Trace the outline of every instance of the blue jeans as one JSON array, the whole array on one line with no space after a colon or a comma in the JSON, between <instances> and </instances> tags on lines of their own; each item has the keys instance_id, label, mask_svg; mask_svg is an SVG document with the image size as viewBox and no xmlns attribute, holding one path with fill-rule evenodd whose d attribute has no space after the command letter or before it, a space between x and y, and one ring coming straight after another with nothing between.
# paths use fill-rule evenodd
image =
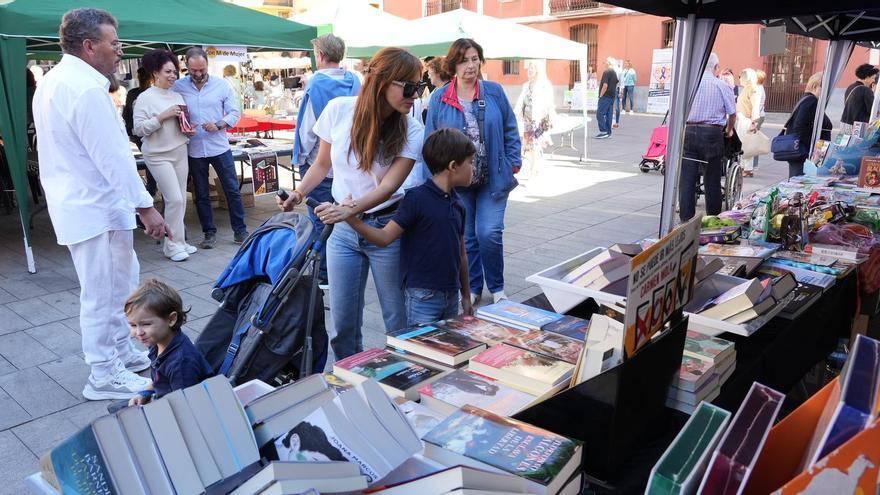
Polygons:
<instances>
[{"instance_id":1,"label":"blue jeans","mask_svg":"<svg viewBox=\"0 0 880 495\"><path fill-rule=\"evenodd\" d=\"M679 185L679 212L681 221L687 221L695 215L696 201L695 193L700 175L700 167L704 167L703 178L703 188L705 193L706 209L706 215L718 215L721 211L722 205L721 188L722 166L722 156L724 148L723 130L719 127L693 126L688 125L686 129ZM687 159L689 158L705 161L705 164Z\"/></svg>"},{"instance_id":2,"label":"blue jeans","mask_svg":"<svg viewBox=\"0 0 880 495\"><path fill-rule=\"evenodd\" d=\"M460 296L460 291L446 291L417 288L406 288L405 293L405 303L407 314L408 327L451 318L459 314Z\"/></svg>"},{"instance_id":3,"label":"blue jeans","mask_svg":"<svg viewBox=\"0 0 880 495\"><path fill-rule=\"evenodd\" d=\"M614 98L611 96L603 96L598 99L598 104L596 116L600 133L611 134L612 124Z\"/></svg>"},{"instance_id":4,"label":"blue jeans","mask_svg":"<svg viewBox=\"0 0 880 495\"><path fill-rule=\"evenodd\" d=\"M620 120L621 100L620 93L616 91L614 97L614 122L619 124Z\"/></svg>"},{"instance_id":5,"label":"blue jeans","mask_svg":"<svg viewBox=\"0 0 880 495\"><path fill-rule=\"evenodd\" d=\"M634 86L624 86L623 96L622 101L622 108L625 112L627 109L627 101L629 101L629 110L634 112L634 90L635 90Z\"/></svg>"},{"instance_id":6,"label":"blue jeans","mask_svg":"<svg viewBox=\"0 0 880 495\"><path fill-rule=\"evenodd\" d=\"M325 177L320 184L309 193L307 197L312 198L321 203L334 201L331 191L333 179L329 177ZM316 235L320 235L324 228L324 225L315 214L313 208L307 206L308 214L315 227ZM327 262L325 256L321 261L321 265L319 271L319 279L323 284L327 284ZM300 177L304 177L310 167L310 164L304 164L299 167Z\"/></svg>"},{"instance_id":7,"label":"blue jeans","mask_svg":"<svg viewBox=\"0 0 880 495\"><path fill-rule=\"evenodd\" d=\"M335 331L331 344L337 360L353 355L363 350L363 337L361 332L365 302L364 298L368 272L372 271L373 277L387 332L406 327L407 322L400 272L400 239L396 240L385 248L378 247L365 240L345 222L336 224L327 244L327 261L330 290L330 310ZM393 217L393 213L374 219L365 219L364 223L381 229Z\"/></svg>"},{"instance_id":8,"label":"blue jeans","mask_svg":"<svg viewBox=\"0 0 880 495\"><path fill-rule=\"evenodd\" d=\"M217 229L214 224L209 189L209 165L213 167L220 180L227 202L229 210L230 222L234 233L239 234L246 232L247 230L244 220L244 209L240 193L240 186L235 168L232 152L228 150L224 153L216 156L199 158L189 157L189 171L194 184L195 202L199 219L204 233L216 233Z\"/></svg>"},{"instance_id":9,"label":"blue jeans","mask_svg":"<svg viewBox=\"0 0 880 495\"><path fill-rule=\"evenodd\" d=\"M501 292L504 288L504 270L503 243L504 217L509 193L492 193L486 185L476 190L465 188L458 190L464 205L466 214L464 239L468 260L471 293L481 294L485 283L491 293Z\"/></svg>"}]
</instances>

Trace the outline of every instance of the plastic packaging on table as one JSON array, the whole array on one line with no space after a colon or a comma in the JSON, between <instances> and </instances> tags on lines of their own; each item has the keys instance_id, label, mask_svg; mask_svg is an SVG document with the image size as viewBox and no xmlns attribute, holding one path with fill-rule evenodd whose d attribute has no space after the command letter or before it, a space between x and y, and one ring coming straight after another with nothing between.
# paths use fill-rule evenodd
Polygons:
<instances>
[{"instance_id":1,"label":"plastic packaging on table","mask_svg":"<svg viewBox=\"0 0 880 495\"><path fill-rule=\"evenodd\" d=\"M827 224L821 227L810 235L810 242L820 244L838 245L856 248L861 252L866 254L880 243L872 231L866 226L854 223L848 223L844 224Z\"/></svg>"},{"instance_id":2,"label":"plastic packaging on table","mask_svg":"<svg viewBox=\"0 0 880 495\"><path fill-rule=\"evenodd\" d=\"M778 207L778 190L774 188L767 197L760 200L751 217L749 239L756 240L766 241L771 228L771 221Z\"/></svg>"},{"instance_id":3,"label":"plastic packaging on table","mask_svg":"<svg viewBox=\"0 0 880 495\"><path fill-rule=\"evenodd\" d=\"M856 207L855 212L850 219L852 222L867 226L875 234L880 232L880 209L867 207Z\"/></svg>"}]
</instances>

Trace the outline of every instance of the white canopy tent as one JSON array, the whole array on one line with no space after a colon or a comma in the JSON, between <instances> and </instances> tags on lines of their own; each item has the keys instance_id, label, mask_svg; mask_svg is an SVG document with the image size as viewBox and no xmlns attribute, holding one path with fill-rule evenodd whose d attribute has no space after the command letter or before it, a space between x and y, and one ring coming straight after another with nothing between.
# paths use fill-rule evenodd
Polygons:
<instances>
[{"instance_id":1,"label":"white canopy tent","mask_svg":"<svg viewBox=\"0 0 880 495\"><path fill-rule=\"evenodd\" d=\"M405 19L382 11L372 6L365 0L323 0L322 2L305 12L290 19L298 23L317 27L319 35L331 32L345 41L348 56L356 58L370 56L381 47L399 45L401 39L408 38L411 22ZM365 47L373 47L367 50L361 50Z\"/></svg>"}]
</instances>

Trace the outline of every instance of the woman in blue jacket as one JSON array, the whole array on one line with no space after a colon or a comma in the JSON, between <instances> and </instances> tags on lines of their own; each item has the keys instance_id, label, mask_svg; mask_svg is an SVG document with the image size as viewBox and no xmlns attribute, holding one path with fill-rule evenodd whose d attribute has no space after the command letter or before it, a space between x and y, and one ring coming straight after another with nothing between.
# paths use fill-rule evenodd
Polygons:
<instances>
[{"instance_id":1,"label":"woman in blue jacket","mask_svg":"<svg viewBox=\"0 0 880 495\"><path fill-rule=\"evenodd\" d=\"M465 241L469 264L471 298L475 303L480 297L485 283L496 302L505 298L503 272L504 263L502 238L508 195L518 184L514 174L519 171L521 164L521 145L514 112L500 84L480 80L481 68L484 60L482 47L471 39L458 39L451 45L446 58L446 70L454 79L432 94L425 129L426 136L438 128L455 128L463 131L474 143L477 150L472 185L459 191L466 209Z\"/></svg>"}]
</instances>

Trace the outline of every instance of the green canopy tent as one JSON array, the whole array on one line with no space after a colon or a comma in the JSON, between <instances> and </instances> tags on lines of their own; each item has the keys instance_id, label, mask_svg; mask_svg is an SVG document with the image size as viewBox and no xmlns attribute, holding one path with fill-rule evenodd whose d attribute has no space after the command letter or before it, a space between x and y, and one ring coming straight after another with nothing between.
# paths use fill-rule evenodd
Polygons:
<instances>
[{"instance_id":1,"label":"green canopy tent","mask_svg":"<svg viewBox=\"0 0 880 495\"><path fill-rule=\"evenodd\" d=\"M252 51L311 50L310 42L316 35L315 28L216 0L152 0L146 2L103 0L91 0L87 6L107 10L115 16L119 24L118 34L127 56L135 56L155 48L167 48L179 53L194 45L231 45L246 46ZM26 174L26 93L24 73L28 54L35 58L59 53L58 30L62 16L68 10L85 6L78 0L0 0L0 129L19 207L28 269L33 274L36 270L33 258L28 219L28 196Z\"/></svg>"}]
</instances>

